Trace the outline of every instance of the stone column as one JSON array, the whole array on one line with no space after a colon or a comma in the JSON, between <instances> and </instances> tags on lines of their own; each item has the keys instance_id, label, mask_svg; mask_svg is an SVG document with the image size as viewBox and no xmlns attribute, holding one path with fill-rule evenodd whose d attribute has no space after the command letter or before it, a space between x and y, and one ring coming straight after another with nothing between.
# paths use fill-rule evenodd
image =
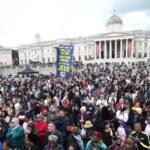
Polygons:
<instances>
[{"instance_id":1,"label":"stone column","mask_svg":"<svg viewBox=\"0 0 150 150\"><path fill-rule=\"evenodd\" d=\"M122 46L122 42L123 40L121 38L120 43L120 58L122 58L122 51L123 53Z\"/></svg>"},{"instance_id":2,"label":"stone column","mask_svg":"<svg viewBox=\"0 0 150 150\"><path fill-rule=\"evenodd\" d=\"M106 57L107 54L107 50L106 45L106 41L104 41L104 57L106 60L107 56Z\"/></svg>"},{"instance_id":3,"label":"stone column","mask_svg":"<svg viewBox=\"0 0 150 150\"><path fill-rule=\"evenodd\" d=\"M117 40L115 40L115 58L117 58Z\"/></svg>"},{"instance_id":4,"label":"stone column","mask_svg":"<svg viewBox=\"0 0 150 150\"><path fill-rule=\"evenodd\" d=\"M112 41L109 41L109 51L110 55L109 53L109 59L112 59Z\"/></svg>"},{"instance_id":5,"label":"stone column","mask_svg":"<svg viewBox=\"0 0 150 150\"><path fill-rule=\"evenodd\" d=\"M128 39L126 39L126 58L128 58Z\"/></svg>"}]
</instances>

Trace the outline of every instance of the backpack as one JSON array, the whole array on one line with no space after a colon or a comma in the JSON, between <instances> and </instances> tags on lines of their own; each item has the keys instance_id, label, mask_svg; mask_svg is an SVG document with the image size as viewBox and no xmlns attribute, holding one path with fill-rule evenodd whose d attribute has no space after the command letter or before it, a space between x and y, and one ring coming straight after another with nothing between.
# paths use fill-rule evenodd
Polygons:
<instances>
[{"instance_id":1,"label":"backpack","mask_svg":"<svg viewBox=\"0 0 150 150\"><path fill-rule=\"evenodd\" d=\"M122 126L124 129L127 136L130 135L131 131L131 130L128 125L127 126L124 122L122 125Z\"/></svg>"}]
</instances>

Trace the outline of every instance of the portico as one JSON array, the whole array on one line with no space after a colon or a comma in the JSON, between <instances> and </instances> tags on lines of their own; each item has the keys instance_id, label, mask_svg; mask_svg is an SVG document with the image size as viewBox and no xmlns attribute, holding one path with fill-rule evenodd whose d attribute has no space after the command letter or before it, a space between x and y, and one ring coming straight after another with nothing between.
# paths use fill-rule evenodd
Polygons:
<instances>
[{"instance_id":1,"label":"portico","mask_svg":"<svg viewBox=\"0 0 150 150\"><path fill-rule=\"evenodd\" d=\"M110 60L120 58L120 59L125 58L129 58L133 59L133 54L134 48L133 50L134 40L132 39L112 39L110 40L103 40L95 42L100 44L98 44L99 46L99 50L98 50L99 52L97 57L94 57L94 59L108 59Z\"/></svg>"}]
</instances>

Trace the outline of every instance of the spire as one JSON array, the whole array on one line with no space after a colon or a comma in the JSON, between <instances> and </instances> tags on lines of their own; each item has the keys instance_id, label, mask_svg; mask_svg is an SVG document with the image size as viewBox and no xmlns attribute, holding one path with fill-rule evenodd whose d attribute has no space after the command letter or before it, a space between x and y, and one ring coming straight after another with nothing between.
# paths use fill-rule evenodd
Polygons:
<instances>
[{"instance_id":1,"label":"spire","mask_svg":"<svg viewBox=\"0 0 150 150\"><path fill-rule=\"evenodd\" d=\"M113 15L117 14L116 13L116 9L113 9Z\"/></svg>"}]
</instances>

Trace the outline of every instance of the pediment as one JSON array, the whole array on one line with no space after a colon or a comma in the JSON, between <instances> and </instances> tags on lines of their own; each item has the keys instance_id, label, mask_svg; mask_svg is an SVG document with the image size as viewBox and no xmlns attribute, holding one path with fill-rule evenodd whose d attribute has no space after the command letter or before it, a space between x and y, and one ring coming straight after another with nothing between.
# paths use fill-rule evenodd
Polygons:
<instances>
[{"instance_id":1,"label":"pediment","mask_svg":"<svg viewBox=\"0 0 150 150\"><path fill-rule=\"evenodd\" d=\"M116 32L112 33L107 33L100 36L105 37L109 37L122 36L131 36L132 34L133 33L120 32Z\"/></svg>"}]
</instances>

